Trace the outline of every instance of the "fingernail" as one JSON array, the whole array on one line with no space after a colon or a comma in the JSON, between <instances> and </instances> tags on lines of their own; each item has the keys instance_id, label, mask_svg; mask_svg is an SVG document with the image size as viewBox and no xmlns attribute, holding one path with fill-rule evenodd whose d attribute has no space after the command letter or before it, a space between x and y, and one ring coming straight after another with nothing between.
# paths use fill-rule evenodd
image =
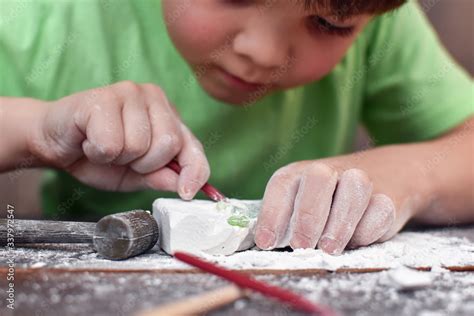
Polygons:
<instances>
[{"instance_id":1,"label":"fingernail","mask_svg":"<svg viewBox=\"0 0 474 316\"><path fill-rule=\"evenodd\" d=\"M341 249L341 248L338 241L330 237L326 236L322 237L319 243L319 248L320 248L325 252L332 255L337 255L341 254L343 249Z\"/></svg>"},{"instance_id":2,"label":"fingernail","mask_svg":"<svg viewBox=\"0 0 474 316\"><path fill-rule=\"evenodd\" d=\"M273 248L275 243L275 235L273 232L266 228L261 228L256 235L257 236L256 241L258 247L264 250L267 250Z\"/></svg>"},{"instance_id":3,"label":"fingernail","mask_svg":"<svg viewBox=\"0 0 474 316\"><path fill-rule=\"evenodd\" d=\"M298 249L315 248L311 246L311 240L297 233L294 233L294 235L291 241L290 240L290 245L292 248L293 249Z\"/></svg>"},{"instance_id":4,"label":"fingernail","mask_svg":"<svg viewBox=\"0 0 474 316\"><path fill-rule=\"evenodd\" d=\"M190 188L186 186L182 187L179 193L182 199L187 200L191 200L193 198L193 194Z\"/></svg>"}]
</instances>

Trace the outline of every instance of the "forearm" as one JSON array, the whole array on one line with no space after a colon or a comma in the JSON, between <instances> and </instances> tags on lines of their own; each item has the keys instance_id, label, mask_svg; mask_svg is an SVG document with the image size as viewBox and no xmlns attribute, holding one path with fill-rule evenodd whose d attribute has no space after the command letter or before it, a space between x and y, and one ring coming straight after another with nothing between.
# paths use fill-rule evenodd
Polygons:
<instances>
[{"instance_id":1,"label":"forearm","mask_svg":"<svg viewBox=\"0 0 474 316\"><path fill-rule=\"evenodd\" d=\"M423 223L430 224L438 224L443 225L474 222L474 168L473 164L474 146L474 118L472 118L448 134L438 139L428 143L427 149L430 153L429 158L421 161L421 176L429 178L431 195L427 207L418 213L415 219Z\"/></svg>"},{"instance_id":2,"label":"forearm","mask_svg":"<svg viewBox=\"0 0 474 316\"><path fill-rule=\"evenodd\" d=\"M0 172L8 171L17 168L36 167L40 165L40 161L29 151L29 139L39 123L41 118L45 114L46 103L42 101L33 99L23 98L0 97Z\"/></svg>"}]
</instances>

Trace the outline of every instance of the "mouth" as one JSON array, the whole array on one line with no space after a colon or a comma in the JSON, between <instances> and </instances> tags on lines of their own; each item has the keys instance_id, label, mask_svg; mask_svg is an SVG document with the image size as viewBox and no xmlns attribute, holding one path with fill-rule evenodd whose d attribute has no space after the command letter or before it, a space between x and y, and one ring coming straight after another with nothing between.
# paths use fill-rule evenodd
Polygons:
<instances>
[{"instance_id":1,"label":"mouth","mask_svg":"<svg viewBox=\"0 0 474 316\"><path fill-rule=\"evenodd\" d=\"M233 88L243 91L247 92L251 92L256 91L266 86L266 84L262 83L255 83L246 81L230 73L222 68L218 66L217 65L217 69L219 73L219 74L226 83Z\"/></svg>"}]
</instances>

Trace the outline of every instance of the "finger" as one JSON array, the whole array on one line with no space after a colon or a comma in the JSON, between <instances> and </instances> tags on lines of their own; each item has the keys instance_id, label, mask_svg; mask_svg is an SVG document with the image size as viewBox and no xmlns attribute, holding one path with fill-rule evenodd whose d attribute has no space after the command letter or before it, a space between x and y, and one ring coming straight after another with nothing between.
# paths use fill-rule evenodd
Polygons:
<instances>
[{"instance_id":1,"label":"finger","mask_svg":"<svg viewBox=\"0 0 474 316\"><path fill-rule=\"evenodd\" d=\"M329 216L329 218L318 245L322 250L330 254L336 255L342 253L350 239L356 227L368 205L372 191L372 185L365 172L357 169L351 169L345 171L341 176L335 194Z\"/></svg>"},{"instance_id":2,"label":"finger","mask_svg":"<svg viewBox=\"0 0 474 316\"><path fill-rule=\"evenodd\" d=\"M294 206L295 218L292 224L292 229L293 233L290 242L292 249L301 248L315 248L324 228L331 206L332 198L337 182L337 173L332 168L320 163L312 163L305 171L301 179L296 197Z\"/></svg>"},{"instance_id":3,"label":"finger","mask_svg":"<svg viewBox=\"0 0 474 316\"><path fill-rule=\"evenodd\" d=\"M126 192L139 190L142 189L151 189L161 191L170 191L175 192L177 187L178 175L172 170L167 168L163 168L159 170L146 175L139 174L129 168L127 168L125 173L122 173L120 181L118 185L115 190L116 191Z\"/></svg>"},{"instance_id":4,"label":"finger","mask_svg":"<svg viewBox=\"0 0 474 316\"><path fill-rule=\"evenodd\" d=\"M174 171L166 167L161 169L143 176L145 182L147 187L155 190L164 191L169 191L176 192L178 183L179 177Z\"/></svg>"},{"instance_id":5,"label":"finger","mask_svg":"<svg viewBox=\"0 0 474 316\"><path fill-rule=\"evenodd\" d=\"M143 176L135 172L131 169L125 167L126 171L123 173L119 183L118 184L115 190L115 191L126 192L130 192L148 188L144 179Z\"/></svg>"},{"instance_id":6,"label":"finger","mask_svg":"<svg viewBox=\"0 0 474 316\"><path fill-rule=\"evenodd\" d=\"M122 111L122 118L124 126L124 147L119 157L113 163L119 165L124 165L144 155L149 150L151 143L151 126L146 105L143 95L139 94L134 99L126 102Z\"/></svg>"},{"instance_id":7,"label":"finger","mask_svg":"<svg viewBox=\"0 0 474 316\"><path fill-rule=\"evenodd\" d=\"M390 228L382 237L377 240L379 242L383 242L388 240L395 236L405 225L413 216L413 209L415 209L413 206L408 204L410 206L406 207L402 207L397 209L396 219L393 222Z\"/></svg>"},{"instance_id":8,"label":"finger","mask_svg":"<svg viewBox=\"0 0 474 316\"><path fill-rule=\"evenodd\" d=\"M262 249L271 249L275 247L284 236L289 224L291 216L293 212L294 202L298 187L300 175L290 171L290 167L284 167L276 172L271 178L268 183L264 195L261 210L257 222L255 237L255 241L257 246Z\"/></svg>"},{"instance_id":9,"label":"finger","mask_svg":"<svg viewBox=\"0 0 474 316\"><path fill-rule=\"evenodd\" d=\"M70 173L75 176L78 180L86 184L91 183L99 189L110 191L119 191L123 192L130 191L134 191L142 189L151 189L163 191L176 191L178 176L175 172L168 168L164 168L156 172L145 175L138 174L126 166L106 165L101 165L92 163L85 157L72 164L66 170Z\"/></svg>"},{"instance_id":10,"label":"finger","mask_svg":"<svg viewBox=\"0 0 474 316\"><path fill-rule=\"evenodd\" d=\"M124 138L122 118L121 114L122 108L120 99L110 91L102 93L100 98L98 98L97 102L88 108L86 115L77 115L76 124L82 132L86 134L86 139L82 144L83 151L87 158L92 162L99 164L104 164L109 163L116 159L122 151L124 143Z\"/></svg>"},{"instance_id":11,"label":"finger","mask_svg":"<svg viewBox=\"0 0 474 316\"><path fill-rule=\"evenodd\" d=\"M182 139L181 122L175 116L170 108L167 100L163 93L156 86L152 89L148 87L146 90L146 98L148 106L148 110L151 126L151 133L152 135L151 144L147 153L131 163L132 169L139 173L144 174L150 173L161 169L179 153L182 147Z\"/></svg>"},{"instance_id":12,"label":"finger","mask_svg":"<svg viewBox=\"0 0 474 316\"><path fill-rule=\"evenodd\" d=\"M350 247L357 247L370 245L383 236L391 227L395 218L395 208L391 199L387 196L383 194L374 194L371 198L368 206L364 214L359 222L353 235L350 241Z\"/></svg>"},{"instance_id":13,"label":"finger","mask_svg":"<svg viewBox=\"0 0 474 316\"><path fill-rule=\"evenodd\" d=\"M178 161L182 169L179 177L178 186L178 192L181 198L185 200L191 200L200 189L207 181L210 175L210 168L202 145L192 134L188 128L182 124L183 138L183 147L177 158Z\"/></svg>"},{"instance_id":14,"label":"finger","mask_svg":"<svg viewBox=\"0 0 474 316\"><path fill-rule=\"evenodd\" d=\"M109 191L117 191L122 178L126 172L126 167L107 164L100 164L92 163L87 157L83 157L65 169L78 180L86 184L91 184L98 189Z\"/></svg>"}]
</instances>

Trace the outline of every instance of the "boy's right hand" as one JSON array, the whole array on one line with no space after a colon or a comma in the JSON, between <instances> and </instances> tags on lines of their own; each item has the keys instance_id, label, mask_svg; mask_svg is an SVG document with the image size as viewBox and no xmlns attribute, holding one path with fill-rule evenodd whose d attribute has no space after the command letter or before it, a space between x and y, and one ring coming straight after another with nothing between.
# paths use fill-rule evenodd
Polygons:
<instances>
[{"instance_id":1,"label":"boy's right hand","mask_svg":"<svg viewBox=\"0 0 474 316\"><path fill-rule=\"evenodd\" d=\"M42 161L48 165L66 170L83 183L100 189L118 191L129 191L150 188L158 190L175 191L184 199L191 199L209 178L210 170L202 145L198 140L182 122L176 110L169 102L164 93L158 86L151 84L137 84L127 81L100 88L81 92L46 104L46 110L28 137L28 142L31 152ZM165 167L175 156L182 168L180 175Z\"/></svg>"}]
</instances>

